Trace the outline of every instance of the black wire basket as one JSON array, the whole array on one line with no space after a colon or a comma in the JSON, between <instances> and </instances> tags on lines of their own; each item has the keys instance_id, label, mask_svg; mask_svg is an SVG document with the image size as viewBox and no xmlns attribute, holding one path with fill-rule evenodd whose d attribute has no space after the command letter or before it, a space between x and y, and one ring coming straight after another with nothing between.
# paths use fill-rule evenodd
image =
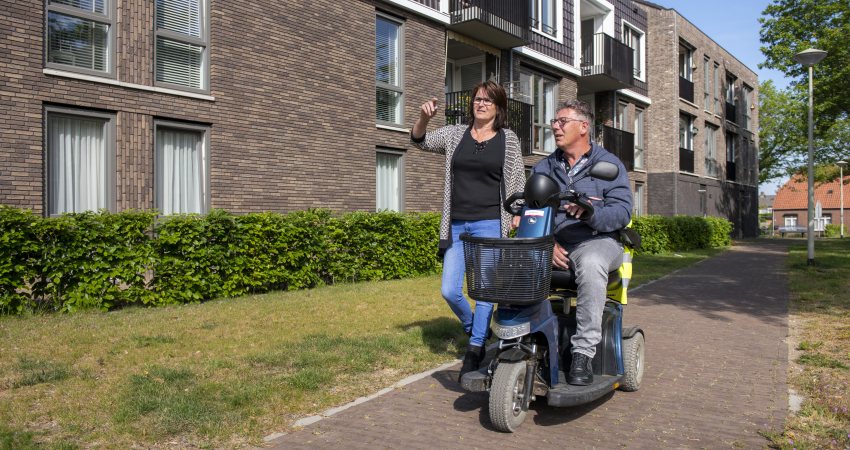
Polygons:
<instances>
[{"instance_id":1,"label":"black wire basket","mask_svg":"<svg viewBox=\"0 0 850 450\"><path fill-rule=\"evenodd\" d=\"M550 290L552 262L552 256L554 241L552 236L536 238L492 238L474 237L465 232L459 237L463 241L468 295L474 299L493 303L519 305L538 303L548 298Z\"/></svg>"}]
</instances>

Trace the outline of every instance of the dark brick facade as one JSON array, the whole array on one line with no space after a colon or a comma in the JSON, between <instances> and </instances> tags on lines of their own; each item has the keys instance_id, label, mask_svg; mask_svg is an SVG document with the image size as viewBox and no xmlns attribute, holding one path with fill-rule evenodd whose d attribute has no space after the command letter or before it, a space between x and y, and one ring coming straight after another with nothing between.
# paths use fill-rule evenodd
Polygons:
<instances>
[{"instance_id":1,"label":"dark brick facade","mask_svg":"<svg viewBox=\"0 0 850 450\"><path fill-rule=\"evenodd\" d=\"M734 223L736 236L758 236L758 135L749 130L758 130L758 79L756 74L673 9L665 9L648 2L635 1L636 5L647 12L649 25L648 40L648 93L652 100L651 112L647 124L647 179L648 213L664 215L702 215L726 217ZM681 113L692 117L696 133L693 140L694 172L680 170L679 145L679 119ZM685 43L692 48L692 57L694 102L679 97L678 51L680 43ZM705 86L704 68L705 57L709 62L709 73L712 80L714 63L718 65L720 84L720 110L715 113L713 105L706 109L703 98ZM708 175L706 169L706 151L705 134L707 125L716 128L715 141L716 161L720 168L717 176ZM725 113L726 74L735 78L736 117L727 117ZM743 126L744 109L741 97L745 85L752 89L751 126ZM726 165L726 134L734 137L736 149L733 165ZM734 175L727 172L729 167L735 167ZM713 101L713 82L710 90Z\"/></svg>"}]
</instances>

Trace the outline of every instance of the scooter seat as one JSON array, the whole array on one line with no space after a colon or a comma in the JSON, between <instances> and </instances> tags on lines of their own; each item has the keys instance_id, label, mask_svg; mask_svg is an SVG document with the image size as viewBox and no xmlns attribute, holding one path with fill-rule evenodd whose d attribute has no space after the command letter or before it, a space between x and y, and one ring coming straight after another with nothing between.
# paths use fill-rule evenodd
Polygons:
<instances>
[{"instance_id":1,"label":"scooter seat","mask_svg":"<svg viewBox=\"0 0 850 450\"><path fill-rule=\"evenodd\" d=\"M551 291L562 289L569 290L573 290L577 289L574 270L570 269L564 270L553 267L551 274ZM621 277L617 270L608 274L608 286L610 287L615 286L619 282Z\"/></svg>"}]
</instances>

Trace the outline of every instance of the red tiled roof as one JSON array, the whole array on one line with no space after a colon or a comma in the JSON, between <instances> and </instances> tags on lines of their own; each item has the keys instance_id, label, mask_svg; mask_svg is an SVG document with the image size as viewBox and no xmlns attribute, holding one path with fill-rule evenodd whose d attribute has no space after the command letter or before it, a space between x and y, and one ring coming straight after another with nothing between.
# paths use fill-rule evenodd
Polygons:
<instances>
[{"instance_id":1,"label":"red tiled roof","mask_svg":"<svg viewBox=\"0 0 850 450\"><path fill-rule=\"evenodd\" d=\"M805 178L799 175L793 177L777 191L773 206L773 210L798 210L807 208L807 182ZM820 201L821 205L823 209L840 209L840 200L839 181L836 177L834 181L820 184L816 183L814 192L815 202ZM850 175L844 177L844 205L845 209L850 208Z\"/></svg>"}]
</instances>

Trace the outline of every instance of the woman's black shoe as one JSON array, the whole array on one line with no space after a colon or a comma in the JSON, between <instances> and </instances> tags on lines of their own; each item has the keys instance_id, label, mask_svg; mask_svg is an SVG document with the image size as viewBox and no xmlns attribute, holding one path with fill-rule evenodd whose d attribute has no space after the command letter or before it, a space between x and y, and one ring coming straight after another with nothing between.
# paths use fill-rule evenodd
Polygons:
<instances>
[{"instance_id":1,"label":"woman's black shoe","mask_svg":"<svg viewBox=\"0 0 850 450\"><path fill-rule=\"evenodd\" d=\"M467 348L460 371L458 380L460 380L466 373L478 370L485 354L485 350L483 346L479 346L469 345Z\"/></svg>"}]
</instances>

